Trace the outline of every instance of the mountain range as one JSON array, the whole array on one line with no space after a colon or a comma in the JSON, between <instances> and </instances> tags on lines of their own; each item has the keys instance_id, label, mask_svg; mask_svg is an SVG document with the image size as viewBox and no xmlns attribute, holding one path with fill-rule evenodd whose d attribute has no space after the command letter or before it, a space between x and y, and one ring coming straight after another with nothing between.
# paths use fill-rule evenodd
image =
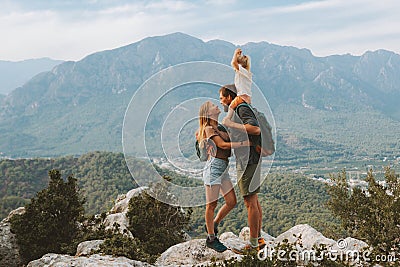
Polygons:
<instances>
[{"instance_id":1,"label":"mountain range","mask_svg":"<svg viewBox=\"0 0 400 267\"><path fill-rule=\"evenodd\" d=\"M360 56L347 55L335 55L324 57L316 57L309 50L277 45L265 42L250 42L240 47L251 56L251 68L255 82L267 98L275 118L277 129L277 159L298 161L311 159L322 162L343 158L382 157L389 156L400 157L400 145L398 141L398 133L400 129L400 55L386 50L369 51ZM59 64L50 71L40 73L6 96L0 97L0 151L4 156L15 157L55 156L70 154L81 154L93 150L122 151L121 140L124 113L132 96L142 83L158 71L177 64L192 61L208 61L229 64L236 45L222 40L204 41L182 33L175 33L163 36L149 37L135 43L116 49L94 53L77 62L70 61Z\"/></svg>"},{"instance_id":2,"label":"mountain range","mask_svg":"<svg viewBox=\"0 0 400 267\"><path fill-rule=\"evenodd\" d=\"M6 95L16 88L21 86L28 81L37 74L45 71L49 71L55 66L62 63L64 61L47 58L41 58L37 59L32 59L14 62L12 61L6 61L0 60L0 94ZM0 100L1 102L1 95Z\"/></svg>"}]
</instances>

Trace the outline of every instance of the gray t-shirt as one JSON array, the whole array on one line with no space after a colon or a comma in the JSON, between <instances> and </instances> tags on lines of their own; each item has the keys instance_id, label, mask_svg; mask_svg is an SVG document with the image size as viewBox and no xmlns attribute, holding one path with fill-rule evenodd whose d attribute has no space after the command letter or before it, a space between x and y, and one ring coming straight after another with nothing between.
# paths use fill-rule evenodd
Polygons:
<instances>
[{"instance_id":1,"label":"gray t-shirt","mask_svg":"<svg viewBox=\"0 0 400 267\"><path fill-rule=\"evenodd\" d=\"M260 154L256 151L255 146L250 146L250 150L246 147L242 147L234 149L235 154L237 163L246 164L258 164L260 158ZM258 122L255 116L250 107L244 105L242 106L238 106L234 114L233 119L234 122L244 124L242 125L249 124L255 126L259 126ZM251 135L246 133L239 130L235 130L231 129L231 136L232 142L238 142L246 140L247 138L254 144L258 144L261 137L260 135Z\"/></svg>"}]
</instances>

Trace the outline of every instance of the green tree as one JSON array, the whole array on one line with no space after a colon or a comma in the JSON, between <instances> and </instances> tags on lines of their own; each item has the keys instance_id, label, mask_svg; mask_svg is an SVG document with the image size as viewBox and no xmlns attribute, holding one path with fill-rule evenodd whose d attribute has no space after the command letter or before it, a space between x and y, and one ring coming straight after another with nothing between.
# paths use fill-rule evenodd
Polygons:
<instances>
[{"instance_id":1,"label":"green tree","mask_svg":"<svg viewBox=\"0 0 400 267\"><path fill-rule=\"evenodd\" d=\"M400 239L400 199L400 182L399 175L395 173L392 169L386 167L385 174L385 183L376 181L371 170L367 174L366 181L368 185L367 189L357 187L353 188L347 183L345 170L337 176L332 176L333 185L328 187L328 192L331 198L327 203L327 207L340 219L344 228L354 237L364 241L371 246L375 254L387 255L395 253L399 259Z\"/></svg>"},{"instance_id":2,"label":"green tree","mask_svg":"<svg viewBox=\"0 0 400 267\"><path fill-rule=\"evenodd\" d=\"M184 211L181 207L169 205L158 200L160 197L155 199L146 193L143 193L138 196L132 198L129 203L129 209L127 215L129 222L129 229L135 238L139 239L143 246L146 253L153 255L157 255L163 252L171 246L184 241L185 237L185 232L188 228L192 211L191 209ZM167 186L163 183L159 183L150 188L157 197L162 195L164 199L169 198L169 200L173 201L173 196L168 193Z\"/></svg>"},{"instance_id":3,"label":"green tree","mask_svg":"<svg viewBox=\"0 0 400 267\"><path fill-rule=\"evenodd\" d=\"M50 181L48 187L37 193L30 203L26 205L24 214L12 217L11 224L12 232L16 233L17 242L20 248L21 255L26 262L36 259L47 253L74 253L74 249L70 245L80 232L79 225L83 221L84 207L83 209L84 200L80 197L76 179L72 175L68 177L65 183L61 176L60 171L56 170L50 170L49 175Z\"/></svg>"}]
</instances>

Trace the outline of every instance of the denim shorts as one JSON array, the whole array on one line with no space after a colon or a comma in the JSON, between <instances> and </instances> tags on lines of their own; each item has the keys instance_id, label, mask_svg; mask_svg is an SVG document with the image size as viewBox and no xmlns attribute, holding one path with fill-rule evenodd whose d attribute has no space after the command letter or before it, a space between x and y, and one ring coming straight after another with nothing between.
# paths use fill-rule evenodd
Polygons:
<instances>
[{"instance_id":1,"label":"denim shorts","mask_svg":"<svg viewBox=\"0 0 400 267\"><path fill-rule=\"evenodd\" d=\"M230 179L229 174L229 162L230 161L212 157L206 162L206 165L203 171L203 180L205 185L216 185L221 184L223 178L224 179Z\"/></svg>"}]
</instances>

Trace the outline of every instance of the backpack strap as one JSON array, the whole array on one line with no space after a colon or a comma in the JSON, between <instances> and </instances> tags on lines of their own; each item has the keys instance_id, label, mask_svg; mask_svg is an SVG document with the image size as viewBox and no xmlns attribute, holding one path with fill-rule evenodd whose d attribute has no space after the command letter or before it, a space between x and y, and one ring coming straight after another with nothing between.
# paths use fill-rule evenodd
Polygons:
<instances>
[{"instance_id":1,"label":"backpack strap","mask_svg":"<svg viewBox=\"0 0 400 267\"><path fill-rule=\"evenodd\" d=\"M241 103L236 107L235 112L238 113L239 107L245 106L249 108L252 112L255 117L256 118L257 118L256 114L251 105L245 102L243 103Z\"/></svg>"},{"instance_id":2,"label":"backpack strap","mask_svg":"<svg viewBox=\"0 0 400 267\"><path fill-rule=\"evenodd\" d=\"M228 132L224 125L223 125L219 123L218 124L217 129L223 132Z\"/></svg>"}]
</instances>

